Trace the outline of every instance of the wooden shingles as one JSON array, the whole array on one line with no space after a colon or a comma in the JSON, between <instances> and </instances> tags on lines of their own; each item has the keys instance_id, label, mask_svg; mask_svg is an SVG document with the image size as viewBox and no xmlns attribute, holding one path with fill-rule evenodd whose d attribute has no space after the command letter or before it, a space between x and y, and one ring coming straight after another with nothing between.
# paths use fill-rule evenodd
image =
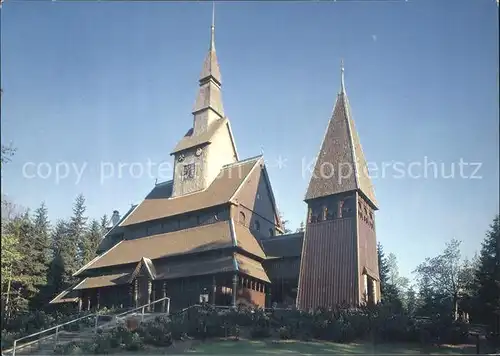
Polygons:
<instances>
[{"instance_id":1,"label":"wooden shingles","mask_svg":"<svg viewBox=\"0 0 500 356\"><path fill-rule=\"evenodd\" d=\"M199 192L183 196L172 198L172 186L170 182L157 185L153 189L139 206L131 213L129 217L122 222L121 226L127 226L144 222L181 214L228 203L252 169L258 161L260 157L240 162L223 167L220 174L207 189Z\"/></svg>"}]
</instances>

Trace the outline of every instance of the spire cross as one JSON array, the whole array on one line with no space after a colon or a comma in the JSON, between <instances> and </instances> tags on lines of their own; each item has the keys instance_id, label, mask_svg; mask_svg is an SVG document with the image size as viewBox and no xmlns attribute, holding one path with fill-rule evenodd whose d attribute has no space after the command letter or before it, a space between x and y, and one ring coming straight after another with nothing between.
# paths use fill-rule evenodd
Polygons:
<instances>
[{"instance_id":1,"label":"spire cross","mask_svg":"<svg viewBox=\"0 0 500 356\"><path fill-rule=\"evenodd\" d=\"M344 63L342 58L341 60L341 93L344 94L345 94L345 90L344 77Z\"/></svg>"},{"instance_id":2,"label":"spire cross","mask_svg":"<svg viewBox=\"0 0 500 356\"><path fill-rule=\"evenodd\" d=\"M210 50L214 50L215 48L215 9L215 1L213 1L212 4L212 18L211 31L211 35Z\"/></svg>"}]
</instances>

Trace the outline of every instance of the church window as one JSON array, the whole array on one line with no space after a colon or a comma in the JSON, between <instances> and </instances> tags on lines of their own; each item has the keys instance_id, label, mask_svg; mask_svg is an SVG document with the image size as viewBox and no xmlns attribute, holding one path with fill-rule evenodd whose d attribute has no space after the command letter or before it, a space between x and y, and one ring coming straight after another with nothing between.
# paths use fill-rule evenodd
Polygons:
<instances>
[{"instance_id":1,"label":"church window","mask_svg":"<svg viewBox=\"0 0 500 356\"><path fill-rule=\"evenodd\" d=\"M255 220L254 225L254 227L256 231L260 231L260 222L257 220Z\"/></svg>"},{"instance_id":2,"label":"church window","mask_svg":"<svg viewBox=\"0 0 500 356\"><path fill-rule=\"evenodd\" d=\"M313 206L311 209L311 215L310 222L313 223L318 222L323 220L322 216L323 214L323 210L321 206Z\"/></svg>"},{"instance_id":3,"label":"church window","mask_svg":"<svg viewBox=\"0 0 500 356\"><path fill-rule=\"evenodd\" d=\"M183 166L183 178L186 179L193 179L195 175L195 163L191 163Z\"/></svg>"},{"instance_id":4,"label":"church window","mask_svg":"<svg viewBox=\"0 0 500 356\"><path fill-rule=\"evenodd\" d=\"M240 212L239 215L239 222L244 225L246 222L246 217L244 213L245 212Z\"/></svg>"},{"instance_id":5,"label":"church window","mask_svg":"<svg viewBox=\"0 0 500 356\"><path fill-rule=\"evenodd\" d=\"M334 201L329 201L326 206L326 212L325 214L326 220L331 220L336 218L336 214L335 203Z\"/></svg>"}]
</instances>

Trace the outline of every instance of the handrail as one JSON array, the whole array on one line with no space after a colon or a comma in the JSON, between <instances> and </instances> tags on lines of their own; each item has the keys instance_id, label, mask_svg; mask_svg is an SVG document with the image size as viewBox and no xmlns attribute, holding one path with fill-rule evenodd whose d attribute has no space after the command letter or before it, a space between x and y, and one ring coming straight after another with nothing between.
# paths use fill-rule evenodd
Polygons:
<instances>
[{"instance_id":1,"label":"handrail","mask_svg":"<svg viewBox=\"0 0 500 356\"><path fill-rule=\"evenodd\" d=\"M12 351L12 356L15 356L15 352L17 347L19 349L30 345L35 342L29 342L18 347L17 344L20 341L39 335L46 333L50 331L55 330L56 339L57 341L58 330L60 328L73 323L90 317L96 316L96 322L98 319L99 314L94 313L75 319L71 320L65 323L59 324L48 329L42 330L38 332L22 337L13 341L13 346L9 349L2 351L2 353ZM40 341L39 339L34 341ZM48 335L51 336L53 335Z\"/></svg>"},{"instance_id":2,"label":"handrail","mask_svg":"<svg viewBox=\"0 0 500 356\"><path fill-rule=\"evenodd\" d=\"M115 315L115 320L117 320L123 316L130 313L140 310L142 311L142 321L144 318L144 309L147 307L157 303L160 302L167 300L168 301L166 313L168 316L170 309L170 298L168 297L164 297L162 298L154 301L136 308L127 311L119 314Z\"/></svg>"}]
</instances>

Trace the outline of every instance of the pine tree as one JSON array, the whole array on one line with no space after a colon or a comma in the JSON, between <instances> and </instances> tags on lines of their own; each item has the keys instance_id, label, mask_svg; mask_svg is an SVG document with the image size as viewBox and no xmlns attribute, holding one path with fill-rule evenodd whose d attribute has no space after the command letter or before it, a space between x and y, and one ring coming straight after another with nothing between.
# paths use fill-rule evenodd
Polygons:
<instances>
[{"instance_id":1,"label":"pine tree","mask_svg":"<svg viewBox=\"0 0 500 356\"><path fill-rule=\"evenodd\" d=\"M85 234L82 245L82 249L83 265L91 260L96 256L96 252L102 237L102 229L100 223L96 220L92 220L90 228Z\"/></svg>"},{"instance_id":2,"label":"pine tree","mask_svg":"<svg viewBox=\"0 0 500 356\"><path fill-rule=\"evenodd\" d=\"M110 221L107 215L108 214L104 214L101 218L100 222L101 234L103 236L109 231L108 225Z\"/></svg>"},{"instance_id":3,"label":"pine tree","mask_svg":"<svg viewBox=\"0 0 500 356\"><path fill-rule=\"evenodd\" d=\"M297 232L305 232L305 225L303 221L301 221L299 226L296 231Z\"/></svg>"},{"instance_id":4,"label":"pine tree","mask_svg":"<svg viewBox=\"0 0 500 356\"><path fill-rule=\"evenodd\" d=\"M86 225L87 221L87 217L84 215L86 210L84 197L81 193L76 199L73 208L73 215L70 219L68 230L68 237L71 241L71 244L76 246L75 250L76 254L73 258L73 263L68 263L69 261L64 260L66 272L75 273L84 263L84 253L86 246L85 238L87 230Z\"/></svg>"},{"instance_id":5,"label":"pine tree","mask_svg":"<svg viewBox=\"0 0 500 356\"><path fill-rule=\"evenodd\" d=\"M378 260L379 272L380 284L381 294L382 298L384 298L385 290L385 288L388 282L388 278L389 270L386 259L382 244L378 241L377 248Z\"/></svg>"},{"instance_id":6,"label":"pine tree","mask_svg":"<svg viewBox=\"0 0 500 356\"><path fill-rule=\"evenodd\" d=\"M60 219L56 224L52 237L52 246L53 256L50 267L49 274L49 283L53 286L55 290L59 291L66 287L73 282L72 274L77 271L78 266L75 262L77 246L78 248L77 241L70 236L69 222Z\"/></svg>"},{"instance_id":7,"label":"pine tree","mask_svg":"<svg viewBox=\"0 0 500 356\"><path fill-rule=\"evenodd\" d=\"M29 271L34 286L36 290L35 293L38 293L41 288L47 284L47 274L50 262L50 223L48 217L48 211L45 203L42 203L39 208L35 211L33 219L33 233L31 237L31 243L29 265L30 266ZM31 306L35 309L41 308L43 302L39 296L35 299L30 298Z\"/></svg>"},{"instance_id":8,"label":"pine tree","mask_svg":"<svg viewBox=\"0 0 500 356\"><path fill-rule=\"evenodd\" d=\"M494 328L497 333L500 332L500 218L498 214L494 219L482 243L479 259L479 265L475 274L475 284L476 288L475 297L475 310L476 318L481 322L486 323Z\"/></svg>"}]
</instances>

